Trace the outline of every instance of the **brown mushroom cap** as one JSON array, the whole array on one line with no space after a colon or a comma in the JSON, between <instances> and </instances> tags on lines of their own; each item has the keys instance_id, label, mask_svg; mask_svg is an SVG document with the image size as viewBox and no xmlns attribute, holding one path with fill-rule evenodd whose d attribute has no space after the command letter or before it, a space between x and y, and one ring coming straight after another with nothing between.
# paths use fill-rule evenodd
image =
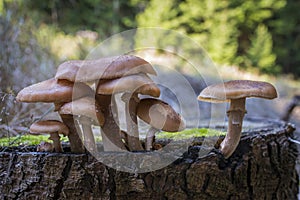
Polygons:
<instances>
[{"instance_id":1,"label":"brown mushroom cap","mask_svg":"<svg viewBox=\"0 0 300 200\"><path fill-rule=\"evenodd\" d=\"M148 76L146 74L140 73L141 74L136 74L122 77L117 79L108 80L104 80L100 82L98 86L97 91L98 94L109 95L122 92L130 92L128 93L136 92L140 94L146 95L150 95L154 97L159 97L160 93L160 89L156 86L152 79Z\"/></svg>"},{"instance_id":2,"label":"brown mushroom cap","mask_svg":"<svg viewBox=\"0 0 300 200\"><path fill-rule=\"evenodd\" d=\"M127 75L139 73L141 72L156 75L156 73L152 66L146 61L139 57L131 55L122 55L120 56L103 58L96 60L78 60L68 61L61 64L58 68L55 78L60 79L66 79L73 82L87 82L96 80L101 79L112 79L121 77Z\"/></svg>"},{"instance_id":3,"label":"brown mushroom cap","mask_svg":"<svg viewBox=\"0 0 300 200\"><path fill-rule=\"evenodd\" d=\"M84 97L74 101L66 103L60 107L59 112L61 114L67 114L71 115L84 116L90 118L96 122L99 122L100 125L103 125L105 120L103 115L99 108L98 107L97 103L96 103L94 98L90 97Z\"/></svg>"},{"instance_id":4,"label":"brown mushroom cap","mask_svg":"<svg viewBox=\"0 0 300 200\"><path fill-rule=\"evenodd\" d=\"M65 80L59 80L52 78L53 79L46 80L39 83L34 84L23 89L19 92L16 98L18 101L25 102L67 102L72 101L72 98L75 99L85 96L93 94L93 93L92 89L88 86L82 83L75 83L75 84L69 81Z\"/></svg>"},{"instance_id":5,"label":"brown mushroom cap","mask_svg":"<svg viewBox=\"0 0 300 200\"><path fill-rule=\"evenodd\" d=\"M185 127L185 123L181 116L169 105L166 103L158 99L148 98L140 100L140 101L137 107L137 113L138 117L155 128L161 130L165 131L172 132L182 131Z\"/></svg>"},{"instance_id":6,"label":"brown mushroom cap","mask_svg":"<svg viewBox=\"0 0 300 200\"><path fill-rule=\"evenodd\" d=\"M67 126L61 122L56 120L48 120L46 121L40 121L33 123L30 127L30 133L33 134L51 133L57 133L65 135L67 135L69 134L69 130Z\"/></svg>"},{"instance_id":7,"label":"brown mushroom cap","mask_svg":"<svg viewBox=\"0 0 300 200\"><path fill-rule=\"evenodd\" d=\"M231 99L237 99L249 97L256 97L268 99L272 99L277 97L277 92L275 88L272 84L265 82L258 81L242 80L232 80L234 81L223 82L225 83L211 85L207 87L202 91L198 97L198 100L212 102L223 102L228 101Z\"/></svg>"}]
</instances>

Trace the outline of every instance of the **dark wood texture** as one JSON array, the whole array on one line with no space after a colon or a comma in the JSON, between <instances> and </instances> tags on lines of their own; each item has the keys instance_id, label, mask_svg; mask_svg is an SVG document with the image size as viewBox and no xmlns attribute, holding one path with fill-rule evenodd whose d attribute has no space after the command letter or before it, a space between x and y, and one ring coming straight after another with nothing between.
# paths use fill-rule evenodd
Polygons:
<instances>
[{"instance_id":1,"label":"dark wood texture","mask_svg":"<svg viewBox=\"0 0 300 200\"><path fill-rule=\"evenodd\" d=\"M197 145L193 146L180 158L170 165L160 170L138 174L117 171L104 165L89 155L85 154L21 152L16 152L9 148L0 153L0 199L111 199L210 199L256 199L297 199L298 187L298 176L295 169L295 164L297 153L297 147L289 141L294 129L289 125L278 122L273 126L244 133L236 152L226 161L216 150L203 157L199 158L198 153L202 147ZM103 152L108 157L115 157L114 153ZM117 154L122 157L122 152Z\"/></svg>"}]
</instances>

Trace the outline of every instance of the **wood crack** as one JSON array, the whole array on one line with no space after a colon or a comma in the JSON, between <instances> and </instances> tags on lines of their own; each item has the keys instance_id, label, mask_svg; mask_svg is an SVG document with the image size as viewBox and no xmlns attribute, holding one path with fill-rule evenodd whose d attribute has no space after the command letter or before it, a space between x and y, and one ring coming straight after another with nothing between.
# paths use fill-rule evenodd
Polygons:
<instances>
[{"instance_id":1,"label":"wood crack","mask_svg":"<svg viewBox=\"0 0 300 200\"><path fill-rule=\"evenodd\" d=\"M247 170L247 182L248 192L250 200L253 200L253 189L251 177L252 173L252 169L251 171L252 165L250 158L248 161Z\"/></svg>"},{"instance_id":2,"label":"wood crack","mask_svg":"<svg viewBox=\"0 0 300 200\"><path fill-rule=\"evenodd\" d=\"M56 181L57 184L54 189L54 194L53 199L59 199L63 188L64 183L67 179L70 173L73 161L72 160L69 156L66 163L66 164L63 170L62 169L61 178Z\"/></svg>"}]
</instances>

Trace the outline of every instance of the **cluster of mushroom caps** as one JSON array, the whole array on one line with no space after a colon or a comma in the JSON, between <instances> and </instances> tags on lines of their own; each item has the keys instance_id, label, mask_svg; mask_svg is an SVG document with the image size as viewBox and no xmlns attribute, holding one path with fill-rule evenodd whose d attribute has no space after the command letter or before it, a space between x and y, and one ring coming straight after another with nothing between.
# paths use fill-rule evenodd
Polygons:
<instances>
[{"instance_id":1,"label":"cluster of mushroom caps","mask_svg":"<svg viewBox=\"0 0 300 200\"><path fill-rule=\"evenodd\" d=\"M79 153L85 152L85 146L89 152L94 152L97 148L92 129L92 125L100 126L104 151L134 151L151 150L154 140L155 133L161 130L175 132L185 129L185 121L170 105L156 98L160 96L160 89L147 74L156 75L155 71L149 63L141 58L131 55L124 55L113 57L103 58L96 60L77 60L64 62L60 65L54 78L26 87L18 93L17 100L23 102L43 102L54 103L55 109L60 115L62 121L53 120L36 122L29 128L32 134L50 133L55 152L62 152L59 134L68 136L72 152ZM220 145L220 149L226 159L230 157L237 147L240 141L243 119L246 112L245 103L247 97L256 97L268 99L277 98L277 92L274 86L267 82L244 80L236 80L208 86L200 94L197 100L215 103L230 102L230 107L227 113L228 117L228 128L226 136ZM121 94L121 99L125 103L126 131L120 129L119 125L118 110L115 98L115 94ZM148 132L143 146L139 136L138 123L137 116L151 126ZM142 100L139 95L143 95Z\"/></svg>"},{"instance_id":2,"label":"cluster of mushroom caps","mask_svg":"<svg viewBox=\"0 0 300 200\"><path fill-rule=\"evenodd\" d=\"M60 141L60 134L68 137L72 153L83 153L86 149L91 152L97 151L97 148L93 132L92 125L101 126L101 133L104 151L134 151L151 150L155 133L160 130L172 132L184 130L185 126L184 120L173 108L163 101L153 97L160 97L160 89L148 75L157 75L152 66L146 61L139 57L131 55L123 55L121 56L103 58L96 60L75 60L62 63L58 68L55 77L27 87L19 92L16 99L21 102L35 103L39 102L54 103L54 110L59 113L62 121L54 120L38 121L32 124L30 128L30 134L50 134L50 138L53 142L54 151L59 152L63 152ZM115 99L115 94L121 94L121 98L125 105L125 111L127 130L120 130L117 106ZM139 138L138 123L137 117L148 123L151 127L147 133L144 146ZM143 95L143 99L138 95Z\"/></svg>"}]
</instances>

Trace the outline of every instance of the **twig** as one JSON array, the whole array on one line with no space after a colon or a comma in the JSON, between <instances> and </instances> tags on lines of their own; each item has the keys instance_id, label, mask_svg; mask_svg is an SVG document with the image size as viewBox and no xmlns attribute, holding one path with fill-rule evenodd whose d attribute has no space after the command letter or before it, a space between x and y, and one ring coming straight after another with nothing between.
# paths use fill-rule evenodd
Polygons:
<instances>
[{"instance_id":1,"label":"twig","mask_svg":"<svg viewBox=\"0 0 300 200\"><path fill-rule=\"evenodd\" d=\"M292 142L293 142L300 145L300 141L296 140L293 139L289 137L288 139Z\"/></svg>"}]
</instances>

